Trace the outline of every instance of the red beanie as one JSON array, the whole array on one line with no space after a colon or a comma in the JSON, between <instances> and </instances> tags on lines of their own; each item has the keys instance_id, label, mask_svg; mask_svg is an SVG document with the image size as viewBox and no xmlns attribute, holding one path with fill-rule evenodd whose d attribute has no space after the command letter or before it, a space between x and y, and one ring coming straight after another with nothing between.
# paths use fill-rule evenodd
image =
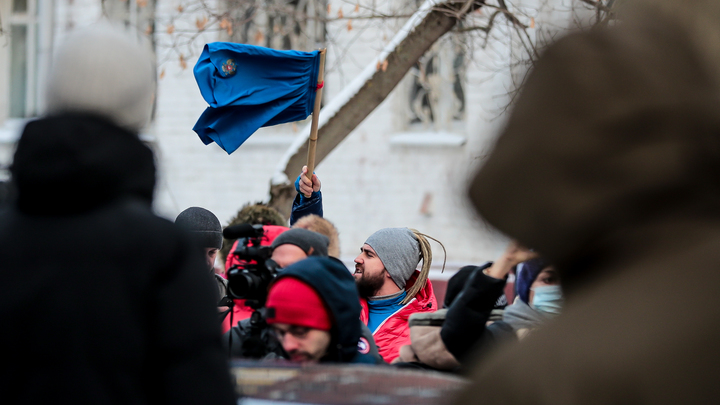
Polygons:
<instances>
[{"instance_id":1,"label":"red beanie","mask_svg":"<svg viewBox=\"0 0 720 405\"><path fill-rule=\"evenodd\" d=\"M329 314L322 299L313 288L296 278L287 276L280 279L273 284L269 292L266 304L266 319L268 324L281 323L328 331L332 328Z\"/></svg>"}]
</instances>

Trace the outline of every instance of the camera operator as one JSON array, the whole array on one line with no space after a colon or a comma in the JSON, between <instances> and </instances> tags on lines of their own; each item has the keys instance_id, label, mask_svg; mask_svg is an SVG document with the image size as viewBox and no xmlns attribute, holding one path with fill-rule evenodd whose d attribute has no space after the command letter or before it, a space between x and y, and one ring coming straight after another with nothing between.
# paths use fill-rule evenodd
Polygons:
<instances>
[{"instance_id":1,"label":"camera operator","mask_svg":"<svg viewBox=\"0 0 720 405\"><path fill-rule=\"evenodd\" d=\"M178 215L175 221L176 225L190 234L197 247L202 249L203 256L207 265L207 269L214 278L217 284L218 289L217 302L226 295L227 281L220 276L214 273L214 265L217 254L223 243L222 227L217 217L209 210L199 207L189 207Z\"/></svg>"},{"instance_id":2,"label":"camera operator","mask_svg":"<svg viewBox=\"0 0 720 405\"><path fill-rule=\"evenodd\" d=\"M264 300L267 293L266 286L260 286L263 291L243 291L250 288L251 282L235 288L236 295L244 295L236 298L260 298L257 303L257 309L258 315L240 321L223 335L223 341L233 357L266 358L284 358L286 355L277 341L270 334L264 319ZM272 253L266 263L253 252L247 252L245 257L241 258L246 262L259 261L257 270L251 269L243 272L252 274L266 271L265 266L272 274L295 262L306 258L310 255L321 256L327 256L328 237L300 228L286 231L277 236L270 247ZM232 268L228 274L232 287L240 281L235 273ZM242 240L247 250L249 245L257 245L249 239L239 240L238 245ZM261 234L255 238L261 240Z\"/></svg>"},{"instance_id":3,"label":"camera operator","mask_svg":"<svg viewBox=\"0 0 720 405\"><path fill-rule=\"evenodd\" d=\"M272 335L264 320L259 321L256 316L256 332L253 331L253 317L240 322L224 335L223 341L229 348L231 356L236 357L267 358L288 358L287 354L282 348L281 344ZM329 240L326 236L300 228L295 228L284 232L277 237L271 245L272 253L268 262L268 267L272 268L273 272L280 272L287 267L310 256L328 257L327 251ZM361 324L362 334L368 343L370 355L377 354L377 348L370 332L365 326ZM232 287L234 277L230 272L230 284ZM264 317L264 309L259 309L259 314ZM263 290L261 294L266 294L268 290Z\"/></svg>"}]
</instances>

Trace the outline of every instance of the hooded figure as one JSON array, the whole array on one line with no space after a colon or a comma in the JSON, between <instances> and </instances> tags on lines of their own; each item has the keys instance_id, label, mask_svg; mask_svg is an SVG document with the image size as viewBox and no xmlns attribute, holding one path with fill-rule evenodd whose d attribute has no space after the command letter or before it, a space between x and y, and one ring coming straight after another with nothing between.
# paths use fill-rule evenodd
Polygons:
<instances>
[{"instance_id":1,"label":"hooded figure","mask_svg":"<svg viewBox=\"0 0 720 405\"><path fill-rule=\"evenodd\" d=\"M275 306L280 306L283 301L287 301L283 306L289 306L299 314L308 313L303 316L296 315L297 323L302 318L313 316L312 323L300 323L304 326L311 325L315 328L330 331L330 341L321 362L353 363L377 364L382 362L379 356L370 354L370 341L362 335L362 326L359 320L361 309L354 279L343 263L334 258L313 256L289 266L271 284L267 307L269 324L280 322L285 323L293 323L292 317L277 319L282 312ZM301 295L288 292L282 296L274 292L274 286L279 285L287 278L295 278L315 294L315 299L301 299ZM323 318L321 323L314 318ZM316 308L324 306L326 311Z\"/></svg>"},{"instance_id":2,"label":"hooded figure","mask_svg":"<svg viewBox=\"0 0 720 405\"><path fill-rule=\"evenodd\" d=\"M101 403L105 404L150 403L196 404L201 403L236 403L225 356L222 352L211 279L197 269L203 268L202 259L188 238L170 222L154 215L151 208L155 176L153 152L138 139L138 131L150 114L146 88L152 89L155 74L149 54L123 34L106 27L74 32L59 49L49 85L49 106L54 114L28 123L18 143L11 170L18 198L0 211L0 319L4 329L0 342L7 352L0 368L0 390L6 403ZM35 248L38 236L45 240L41 255Z\"/></svg>"},{"instance_id":3,"label":"hooded figure","mask_svg":"<svg viewBox=\"0 0 720 405\"><path fill-rule=\"evenodd\" d=\"M484 218L503 232L536 249L558 268L567 300L562 314L516 347L492 356L475 371L473 384L456 401L461 404L475 403L481 397L484 404L710 403L720 398L720 386L717 382L720 348L716 343L720 332L720 297L716 291L720 281L720 94L717 78L688 29L675 18L646 7L641 18L629 17L615 27L570 35L548 48L531 74L495 150L472 182L470 198Z\"/></svg>"}]
</instances>

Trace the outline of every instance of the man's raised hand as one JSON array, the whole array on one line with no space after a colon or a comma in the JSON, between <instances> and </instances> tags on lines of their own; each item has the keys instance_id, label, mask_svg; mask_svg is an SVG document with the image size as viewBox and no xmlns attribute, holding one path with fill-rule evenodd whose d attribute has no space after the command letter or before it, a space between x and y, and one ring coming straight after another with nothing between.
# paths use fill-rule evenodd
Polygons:
<instances>
[{"instance_id":1,"label":"man's raised hand","mask_svg":"<svg viewBox=\"0 0 720 405\"><path fill-rule=\"evenodd\" d=\"M300 193L307 198L310 198L313 192L318 192L321 187L321 183L316 174L313 173L312 178L312 182L308 179L307 174L307 166L303 166L300 177L299 188Z\"/></svg>"}]
</instances>

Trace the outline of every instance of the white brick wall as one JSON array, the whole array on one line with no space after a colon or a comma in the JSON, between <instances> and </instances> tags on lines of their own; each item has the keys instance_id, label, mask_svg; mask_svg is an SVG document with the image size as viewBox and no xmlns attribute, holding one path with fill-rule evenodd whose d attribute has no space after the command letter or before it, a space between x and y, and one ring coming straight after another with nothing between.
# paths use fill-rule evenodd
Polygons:
<instances>
[{"instance_id":1,"label":"white brick wall","mask_svg":"<svg viewBox=\"0 0 720 405\"><path fill-rule=\"evenodd\" d=\"M486 155L502 121L497 115L506 101L509 76L504 68L509 51L502 43L494 48L474 50L474 62L468 67L466 93L466 122L458 134L467 137L465 145L434 147L390 144L390 137L406 130L398 117L407 99L406 86L401 85L343 142L315 169L322 181L326 215L340 230L342 255L351 260L369 234L382 227L403 226L415 228L442 241L447 248L449 261L468 264L484 262L501 254L505 240L477 219L465 197L468 178ZM169 19L181 2L177 0L157 0L156 40L162 76L158 83L156 118L148 133L154 140L160 175L156 196L156 211L171 219L188 206L202 206L216 213L225 224L245 202L268 199L269 182L277 162L288 147L294 133L292 124L262 130L231 156L212 143L205 147L191 128L206 106L194 81L192 68L205 42L217 40L217 34L203 34L190 49L169 49L164 46L169 40L166 30ZM329 44L325 93L328 101L365 67L404 21L386 21L381 24L364 20L353 21L353 29L348 32L346 20L329 24L328 30L334 42ZM99 0L56 1L56 39L68 29L96 21L100 14ZM331 17L341 6L346 17L355 7L336 0L331 2ZM186 69L182 70L176 52L181 52L188 58ZM434 243L435 261L441 263L443 256L439 247ZM427 212L421 212L422 203L429 195L432 201ZM270 135L280 135L279 142L262 142ZM184 21L191 27L194 19Z\"/></svg>"}]
</instances>

